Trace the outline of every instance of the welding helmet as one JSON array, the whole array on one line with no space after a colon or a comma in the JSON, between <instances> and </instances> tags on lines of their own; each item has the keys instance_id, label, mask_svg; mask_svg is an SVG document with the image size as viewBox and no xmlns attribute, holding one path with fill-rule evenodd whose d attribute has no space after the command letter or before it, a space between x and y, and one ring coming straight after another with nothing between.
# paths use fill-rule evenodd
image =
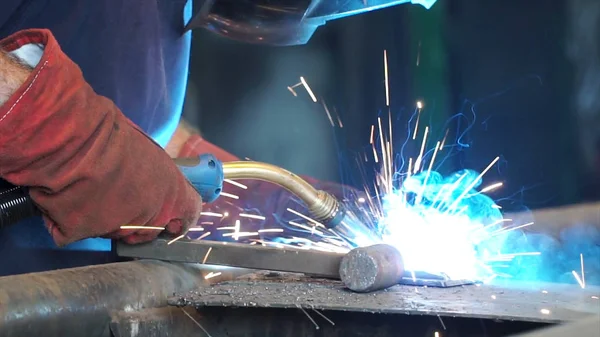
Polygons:
<instances>
[{"instance_id":1,"label":"welding helmet","mask_svg":"<svg viewBox=\"0 0 600 337\"><path fill-rule=\"evenodd\" d=\"M244 42L260 44L284 46L291 45L300 45L308 42L318 27L324 25L328 21L409 2L421 5L428 9L434 4L436 0L201 0L195 4L198 10L186 26L186 31L197 28L203 28L225 37Z\"/></svg>"}]
</instances>

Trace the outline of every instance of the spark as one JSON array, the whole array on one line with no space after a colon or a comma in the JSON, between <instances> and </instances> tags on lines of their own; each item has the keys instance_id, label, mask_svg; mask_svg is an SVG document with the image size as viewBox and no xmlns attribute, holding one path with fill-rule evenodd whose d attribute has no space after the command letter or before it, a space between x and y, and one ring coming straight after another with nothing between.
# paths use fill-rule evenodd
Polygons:
<instances>
[{"instance_id":1,"label":"spark","mask_svg":"<svg viewBox=\"0 0 600 337\"><path fill-rule=\"evenodd\" d=\"M585 282L585 278L584 261L583 254L580 254L581 275L581 278L579 275L574 269L572 272L572 273L574 277L579 284L582 289L585 289L586 284Z\"/></svg>"},{"instance_id":2,"label":"spark","mask_svg":"<svg viewBox=\"0 0 600 337\"><path fill-rule=\"evenodd\" d=\"M443 329L446 330L446 327L443 321L441 316L439 315L437 315L438 318L441 324Z\"/></svg>"},{"instance_id":3,"label":"spark","mask_svg":"<svg viewBox=\"0 0 600 337\"><path fill-rule=\"evenodd\" d=\"M239 213L239 216L242 217L261 220L266 220L266 217L261 215L257 215L244 213Z\"/></svg>"},{"instance_id":4,"label":"spark","mask_svg":"<svg viewBox=\"0 0 600 337\"><path fill-rule=\"evenodd\" d=\"M260 233L280 233L284 232L284 229L278 228L274 228L276 229L263 229L257 231Z\"/></svg>"},{"instance_id":5,"label":"spark","mask_svg":"<svg viewBox=\"0 0 600 337\"><path fill-rule=\"evenodd\" d=\"M317 101L317 99L313 92L304 78L305 77L300 77L300 78L302 84L305 88L308 93L313 101L314 102L316 103Z\"/></svg>"},{"instance_id":6,"label":"spark","mask_svg":"<svg viewBox=\"0 0 600 337\"><path fill-rule=\"evenodd\" d=\"M340 116L338 115L336 115L339 127L342 128L344 127Z\"/></svg>"},{"instance_id":7,"label":"spark","mask_svg":"<svg viewBox=\"0 0 600 337\"><path fill-rule=\"evenodd\" d=\"M420 64L421 48L422 43L423 42L419 41L418 46L418 50L416 60L416 66L418 67Z\"/></svg>"},{"instance_id":8,"label":"spark","mask_svg":"<svg viewBox=\"0 0 600 337\"><path fill-rule=\"evenodd\" d=\"M203 330L203 331L208 337L212 337L205 328L186 311L185 308L182 307L181 309L184 313L186 315L199 327Z\"/></svg>"},{"instance_id":9,"label":"spark","mask_svg":"<svg viewBox=\"0 0 600 337\"><path fill-rule=\"evenodd\" d=\"M580 254L581 270L582 280L583 284L583 288L585 288L585 276L584 265L584 261L583 254Z\"/></svg>"},{"instance_id":10,"label":"spark","mask_svg":"<svg viewBox=\"0 0 600 337\"><path fill-rule=\"evenodd\" d=\"M312 310L333 326L335 326L335 323L330 319L324 315L324 314L313 308Z\"/></svg>"},{"instance_id":11,"label":"spark","mask_svg":"<svg viewBox=\"0 0 600 337\"><path fill-rule=\"evenodd\" d=\"M171 240L166 244L169 245L170 245L175 242L185 237L185 234L181 234L183 235L178 236L175 238Z\"/></svg>"},{"instance_id":12,"label":"spark","mask_svg":"<svg viewBox=\"0 0 600 337\"><path fill-rule=\"evenodd\" d=\"M245 185L236 181L228 179L224 179L224 182L226 182L237 187L244 189L248 189L249 188Z\"/></svg>"},{"instance_id":13,"label":"spark","mask_svg":"<svg viewBox=\"0 0 600 337\"><path fill-rule=\"evenodd\" d=\"M324 108L324 109L332 127L336 126L335 125L333 119L329 110L325 102L323 101L322 100L322 104Z\"/></svg>"},{"instance_id":14,"label":"spark","mask_svg":"<svg viewBox=\"0 0 600 337\"><path fill-rule=\"evenodd\" d=\"M313 324L318 331L320 328L318 324L316 322L308 313L305 309L300 306L297 307L308 317L308 318Z\"/></svg>"},{"instance_id":15,"label":"spark","mask_svg":"<svg viewBox=\"0 0 600 337\"><path fill-rule=\"evenodd\" d=\"M239 238L239 236L235 235L235 234L240 232L240 220L236 220L235 223L234 233L233 237L236 242Z\"/></svg>"},{"instance_id":16,"label":"spark","mask_svg":"<svg viewBox=\"0 0 600 337\"><path fill-rule=\"evenodd\" d=\"M223 237L227 237L230 236L237 240L241 237L243 237L256 236L260 234L257 232L247 232L235 231L237 232L223 234Z\"/></svg>"},{"instance_id":17,"label":"spark","mask_svg":"<svg viewBox=\"0 0 600 337\"><path fill-rule=\"evenodd\" d=\"M482 189L479 193L486 193L494 190L498 188L503 186L503 183L501 182L499 182L486 187Z\"/></svg>"},{"instance_id":18,"label":"spark","mask_svg":"<svg viewBox=\"0 0 600 337\"><path fill-rule=\"evenodd\" d=\"M232 194L224 192L221 192L220 195L228 198L235 199L239 199L239 196Z\"/></svg>"},{"instance_id":19,"label":"spark","mask_svg":"<svg viewBox=\"0 0 600 337\"><path fill-rule=\"evenodd\" d=\"M298 96L294 89L290 86L288 86L287 89L296 97Z\"/></svg>"},{"instance_id":20,"label":"spark","mask_svg":"<svg viewBox=\"0 0 600 337\"><path fill-rule=\"evenodd\" d=\"M224 217L224 214L220 213L210 212L201 212L201 216L218 217L222 217L220 218Z\"/></svg>"},{"instance_id":21,"label":"spark","mask_svg":"<svg viewBox=\"0 0 600 337\"><path fill-rule=\"evenodd\" d=\"M573 269L572 274L576 280L579 284L582 289L586 288L585 287L585 285L582 280L579 276L577 272L574 270Z\"/></svg>"},{"instance_id":22,"label":"spark","mask_svg":"<svg viewBox=\"0 0 600 337\"><path fill-rule=\"evenodd\" d=\"M370 144L374 144L374 132L375 126L373 125L371 125L370 141Z\"/></svg>"},{"instance_id":23,"label":"spark","mask_svg":"<svg viewBox=\"0 0 600 337\"><path fill-rule=\"evenodd\" d=\"M384 51L384 70L385 84L386 102L386 106L390 106L389 88L388 69L387 51L385 49Z\"/></svg>"},{"instance_id":24,"label":"spark","mask_svg":"<svg viewBox=\"0 0 600 337\"><path fill-rule=\"evenodd\" d=\"M130 225L123 225L125 226L120 226L120 229L137 229L154 230L163 230L166 228L164 227L148 226Z\"/></svg>"},{"instance_id":25,"label":"spark","mask_svg":"<svg viewBox=\"0 0 600 337\"><path fill-rule=\"evenodd\" d=\"M219 272L211 272L207 274L204 278L207 280L221 275L223 273Z\"/></svg>"},{"instance_id":26,"label":"spark","mask_svg":"<svg viewBox=\"0 0 600 337\"><path fill-rule=\"evenodd\" d=\"M202 264L205 264L208 259L209 256L212 250L212 247L209 247L209 248L203 259Z\"/></svg>"},{"instance_id":27,"label":"spark","mask_svg":"<svg viewBox=\"0 0 600 337\"><path fill-rule=\"evenodd\" d=\"M308 221L313 223L316 224L316 225L324 228L325 226L319 222L297 211L290 208L285 209L289 212L301 217Z\"/></svg>"},{"instance_id":28,"label":"spark","mask_svg":"<svg viewBox=\"0 0 600 337\"><path fill-rule=\"evenodd\" d=\"M544 308L540 310L541 313L547 315L549 315L551 313L549 309L546 309Z\"/></svg>"},{"instance_id":29,"label":"spark","mask_svg":"<svg viewBox=\"0 0 600 337\"><path fill-rule=\"evenodd\" d=\"M204 228L200 227L192 227L194 228L190 228L187 230L191 232L200 231L204 231Z\"/></svg>"},{"instance_id":30,"label":"spark","mask_svg":"<svg viewBox=\"0 0 600 337\"><path fill-rule=\"evenodd\" d=\"M201 236L196 239L197 240L201 240L207 237L211 234L211 232L207 232L205 233Z\"/></svg>"},{"instance_id":31,"label":"spark","mask_svg":"<svg viewBox=\"0 0 600 337\"><path fill-rule=\"evenodd\" d=\"M415 140L417 136L421 113L423 107L423 103L421 101L417 101L417 119L415 125L414 131L412 139Z\"/></svg>"}]
</instances>

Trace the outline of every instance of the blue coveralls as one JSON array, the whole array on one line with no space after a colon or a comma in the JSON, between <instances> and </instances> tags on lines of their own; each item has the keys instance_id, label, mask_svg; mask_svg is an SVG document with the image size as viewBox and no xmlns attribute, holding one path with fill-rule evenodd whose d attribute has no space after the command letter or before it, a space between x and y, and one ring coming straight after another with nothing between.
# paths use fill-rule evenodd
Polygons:
<instances>
[{"instance_id":1,"label":"blue coveralls","mask_svg":"<svg viewBox=\"0 0 600 337\"><path fill-rule=\"evenodd\" d=\"M96 92L113 100L122 112L164 147L175 130L181 116L186 86L190 51L191 33L183 34L183 27L191 15L191 0L154 0L2 0L0 4L0 40L19 30L34 28L46 28L52 31L65 53L80 66L86 79ZM40 218L24 222L0 231L0 276L78 266L112 261L110 240L102 239L88 239L61 249L57 249Z\"/></svg>"}]
</instances>

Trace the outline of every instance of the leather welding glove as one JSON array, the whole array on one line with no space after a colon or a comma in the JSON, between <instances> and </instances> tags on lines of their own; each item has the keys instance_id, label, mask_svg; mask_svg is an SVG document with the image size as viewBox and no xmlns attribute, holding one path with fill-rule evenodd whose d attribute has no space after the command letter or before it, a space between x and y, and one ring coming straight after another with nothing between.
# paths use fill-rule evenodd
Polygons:
<instances>
[{"instance_id":1,"label":"leather welding glove","mask_svg":"<svg viewBox=\"0 0 600 337\"><path fill-rule=\"evenodd\" d=\"M27 80L0 109L0 176L15 185L28 186L32 199L42 212L50 234L59 246L90 237L120 238L129 243L137 243L154 239L163 228L175 235L186 232L189 226L196 223L201 211L201 201L198 194L162 148L122 114L111 100L96 94L84 78L80 69L62 51L51 32L47 30L29 30L19 32L1 41L0 49L11 52L25 45L35 44L43 47L43 54ZM152 226L160 229L121 229L121 225Z\"/></svg>"}]
</instances>

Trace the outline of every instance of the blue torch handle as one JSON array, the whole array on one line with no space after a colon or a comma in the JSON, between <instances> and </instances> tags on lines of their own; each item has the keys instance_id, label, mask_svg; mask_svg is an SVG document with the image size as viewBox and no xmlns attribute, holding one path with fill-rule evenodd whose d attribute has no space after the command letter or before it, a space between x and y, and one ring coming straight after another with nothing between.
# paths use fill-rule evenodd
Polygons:
<instances>
[{"instance_id":1,"label":"blue torch handle","mask_svg":"<svg viewBox=\"0 0 600 337\"><path fill-rule=\"evenodd\" d=\"M195 188L200 195L203 202L209 203L214 201L220 196L223 186L224 176L223 165L213 154L203 154L198 157L193 158L175 159L175 162L182 172Z\"/></svg>"}]
</instances>

